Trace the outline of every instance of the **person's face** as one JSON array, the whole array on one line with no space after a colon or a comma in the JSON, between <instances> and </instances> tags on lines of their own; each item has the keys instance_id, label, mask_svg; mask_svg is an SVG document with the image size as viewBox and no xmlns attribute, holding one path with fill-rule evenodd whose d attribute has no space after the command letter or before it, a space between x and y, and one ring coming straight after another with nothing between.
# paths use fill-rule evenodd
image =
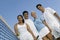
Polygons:
<instances>
[{"instance_id":1,"label":"person's face","mask_svg":"<svg viewBox=\"0 0 60 40\"><path fill-rule=\"evenodd\" d=\"M36 18L37 16L35 12L32 12L31 15L33 18Z\"/></svg>"},{"instance_id":2,"label":"person's face","mask_svg":"<svg viewBox=\"0 0 60 40\"><path fill-rule=\"evenodd\" d=\"M18 17L18 22L22 22L22 20L23 20L21 16Z\"/></svg>"},{"instance_id":3,"label":"person's face","mask_svg":"<svg viewBox=\"0 0 60 40\"><path fill-rule=\"evenodd\" d=\"M28 13L25 13L24 16L25 19L28 19Z\"/></svg>"},{"instance_id":4,"label":"person's face","mask_svg":"<svg viewBox=\"0 0 60 40\"><path fill-rule=\"evenodd\" d=\"M44 10L42 6L38 6L38 8L41 12L42 11Z\"/></svg>"}]
</instances>

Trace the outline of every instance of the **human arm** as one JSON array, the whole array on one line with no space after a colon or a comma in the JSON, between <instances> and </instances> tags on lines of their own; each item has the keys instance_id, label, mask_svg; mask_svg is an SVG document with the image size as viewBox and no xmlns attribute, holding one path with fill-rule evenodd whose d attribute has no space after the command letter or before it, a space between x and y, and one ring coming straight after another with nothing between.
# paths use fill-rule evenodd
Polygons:
<instances>
[{"instance_id":1,"label":"human arm","mask_svg":"<svg viewBox=\"0 0 60 40\"><path fill-rule=\"evenodd\" d=\"M60 17L57 12L53 9L52 8L48 8L52 15L53 14L60 22Z\"/></svg>"},{"instance_id":2,"label":"human arm","mask_svg":"<svg viewBox=\"0 0 60 40\"><path fill-rule=\"evenodd\" d=\"M19 36L18 27L17 29L17 24L14 25L14 30L16 34L16 36Z\"/></svg>"},{"instance_id":3,"label":"human arm","mask_svg":"<svg viewBox=\"0 0 60 40\"><path fill-rule=\"evenodd\" d=\"M47 21L43 20L42 22L49 30L51 34L52 31L49 26L46 22Z\"/></svg>"},{"instance_id":4,"label":"human arm","mask_svg":"<svg viewBox=\"0 0 60 40\"><path fill-rule=\"evenodd\" d=\"M54 16L56 16L56 17L60 22L60 17L55 11Z\"/></svg>"},{"instance_id":5,"label":"human arm","mask_svg":"<svg viewBox=\"0 0 60 40\"><path fill-rule=\"evenodd\" d=\"M52 31L44 19L43 24L45 24L45 25L50 31L46 36L45 38L44 36L44 40L47 36L48 39L53 40L53 37L51 33Z\"/></svg>"}]
</instances>

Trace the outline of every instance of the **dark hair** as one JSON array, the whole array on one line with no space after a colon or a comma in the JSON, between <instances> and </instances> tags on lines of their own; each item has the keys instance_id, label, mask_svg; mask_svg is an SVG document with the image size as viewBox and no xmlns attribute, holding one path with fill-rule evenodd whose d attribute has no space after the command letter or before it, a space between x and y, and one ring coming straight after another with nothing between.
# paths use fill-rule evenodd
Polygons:
<instances>
[{"instance_id":1,"label":"dark hair","mask_svg":"<svg viewBox=\"0 0 60 40\"><path fill-rule=\"evenodd\" d=\"M22 15L18 15L17 18L17 20L19 16L22 17L23 20L22 21L24 24L24 19Z\"/></svg>"},{"instance_id":2,"label":"dark hair","mask_svg":"<svg viewBox=\"0 0 60 40\"><path fill-rule=\"evenodd\" d=\"M38 6L43 6L41 4L37 4L36 7L38 10Z\"/></svg>"},{"instance_id":3,"label":"dark hair","mask_svg":"<svg viewBox=\"0 0 60 40\"><path fill-rule=\"evenodd\" d=\"M28 15L28 11L23 11L23 17L26 12Z\"/></svg>"}]
</instances>

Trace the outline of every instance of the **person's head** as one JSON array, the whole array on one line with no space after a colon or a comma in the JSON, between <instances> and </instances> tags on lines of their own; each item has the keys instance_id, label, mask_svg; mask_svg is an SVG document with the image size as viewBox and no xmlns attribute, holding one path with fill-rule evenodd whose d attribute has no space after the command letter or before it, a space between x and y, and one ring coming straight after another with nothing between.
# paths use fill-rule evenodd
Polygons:
<instances>
[{"instance_id":1,"label":"person's head","mask_svg":"<svg viewBox=\"0 0 60 40\"><path fill-rule=\"evenodd\" d=\"M33 18L37 18L36 12L31 12L31 15Z\"/></svg>"},{"instance_id":2,"label":"person's head","mask_svg":"<svg viewBox=\"0 0 60 40\"><path fill-rule=\"evenodd\" d=\"M19 23L22 22L24 23L24 20L22 15L18 15L17 18Z\"/></svg>"},{"instance_id":3,"label":"person's head","mask_svg":"<svg viewBox=\"0 0 60 40\"><path fill-rule=\"evenodd\" d=\"M44 8L41 4L37 4L36 7L37 9L43 12L44 12Z\"/></svg>"},{"instance_id":4,"label":"person's head","mask_svg":"<svg viewBox=\"0 0 60 40\"><path fill-rule=\"evenodd\" d=\"M23 15L25 19L28 19L28 11L23 11Z\"/></svg>"}]
</instances>

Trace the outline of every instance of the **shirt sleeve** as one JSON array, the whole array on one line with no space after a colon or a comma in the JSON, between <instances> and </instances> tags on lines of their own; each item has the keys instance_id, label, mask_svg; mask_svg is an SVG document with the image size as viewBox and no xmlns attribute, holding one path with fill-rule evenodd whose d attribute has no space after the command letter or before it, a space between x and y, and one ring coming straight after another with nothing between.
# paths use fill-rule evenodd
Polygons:
<instances>
[{"instance_id":1,"label":"shirt sleeve","mask_svg":"<svg viewBox=\"0 0 60 40\"><path fill-rule=\"evenodd\" d=\"M60 32L60 28L58 27L54 27L54 31L55 29L59 34Z\"/></svg>"},{"instance_id":2,"label":"shirt sleeve","mask_svg":"<svg viewBox=\"0 0 60 40\"><path fill-rule=\"evenodd\" d=\"M57 12L53 9L51 8L50 8L48 8L52 15L53 14Z\"/></svg>"},{"instance_id":3,"label":"shirt sleeve","mask_svg":"<svg viewBox=\"0 0 60 40\"><path fill-rule=\"evenodd\" d=\"M41 22L42 21L44 21L44 18L42 14L40 17Z\"/></svg>"}]
</instances>

